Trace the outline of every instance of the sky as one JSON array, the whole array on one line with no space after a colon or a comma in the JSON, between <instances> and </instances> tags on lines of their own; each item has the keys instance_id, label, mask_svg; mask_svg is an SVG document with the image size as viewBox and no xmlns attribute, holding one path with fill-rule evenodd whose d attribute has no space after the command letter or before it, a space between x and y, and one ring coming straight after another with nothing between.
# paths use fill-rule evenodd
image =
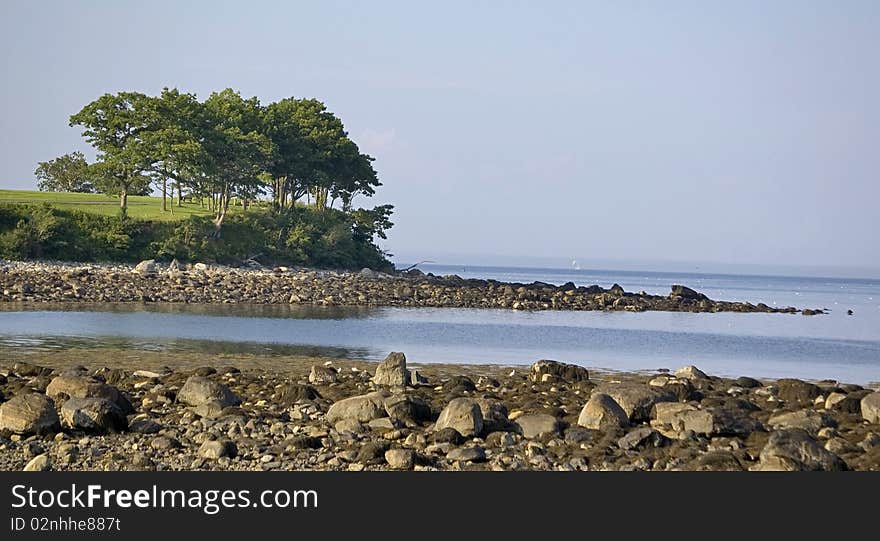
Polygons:
<instances>
[{"instance_id":1,"label":"sky","mask_svg":"<svg viewBox=\"0 0 880 541\"><path fill-rule=\"evenodd\" d=\"M466 2L228 2L2 1L0 15L3 79L0 89L0 188L35 189L35 163L88 147L67 118L101 93L134 90L157 95L165 85L205 97L228 86L268 103L286 97L317 97L342 119L359 148L372 156L383 185L372 200L358 200L360 206L393 203L395 226L381 245L400 261L476 262L577 261L582 267L639 262L674 265L694 263L880 269L880 182L880 3L872 1Z\"/></svg>"}]
</instances>

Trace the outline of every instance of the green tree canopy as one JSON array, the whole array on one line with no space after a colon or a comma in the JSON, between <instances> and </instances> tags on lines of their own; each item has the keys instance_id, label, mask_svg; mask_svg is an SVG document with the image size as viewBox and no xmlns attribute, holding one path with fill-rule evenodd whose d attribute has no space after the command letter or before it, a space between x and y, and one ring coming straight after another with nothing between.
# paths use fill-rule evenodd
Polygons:
<instances>
[{"instance_id":1,"label":"green tree canopy","mask_svg":"<svg viewBox=\"0 0 880 541\"><path fill-rule=\"evenodd\" d=\"M93 192L95 188L88 164L81 152L76 151L45 162L39 162L35 172L38 182L38 188L42 191L69 192L81 192L88 193Z\"/></svg>"}]
</instances>

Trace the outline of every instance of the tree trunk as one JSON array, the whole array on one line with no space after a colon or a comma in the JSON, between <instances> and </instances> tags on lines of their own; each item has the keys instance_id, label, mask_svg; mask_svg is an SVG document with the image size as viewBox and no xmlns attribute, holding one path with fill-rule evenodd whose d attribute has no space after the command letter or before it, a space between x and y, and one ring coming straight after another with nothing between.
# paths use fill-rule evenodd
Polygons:
<instances>
[{"instance_id":1,"label":"tree trunk","mask_svg":"<svg viewBox=\"0 0 880 541\"><path fill-rule=\"evenodd\" d=\"M123 188L120 195L120 208L124 209L127 208L127 196L128 198L127 189Z\"/></svg>"},{"instance_id":2,"label":"tree trunk","mask_svg":"<svg viewBox=\"0 0 880 541\"><path fill-rule=\"evenodd\" d=\"M178 196L177 201L177 206L180 207L182 206L182 190L181 183L178 181L176 184Z\"/></svg>"},{"instance_id":3,"label":"tree trunk","mask_svg":"<svg viewBox=\"0 0 880 541\"><path fill-rule=\"evenodd\" d=\"M163 213L167 211L167 178L163 177L162 184L162 211Z\"/></svg>"}]
</instances>

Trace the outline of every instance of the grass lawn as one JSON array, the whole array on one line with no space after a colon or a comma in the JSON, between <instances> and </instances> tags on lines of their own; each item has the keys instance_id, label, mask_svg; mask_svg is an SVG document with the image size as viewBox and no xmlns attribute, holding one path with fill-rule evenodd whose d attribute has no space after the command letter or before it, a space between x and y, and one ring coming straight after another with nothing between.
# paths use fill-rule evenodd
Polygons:
<instances>
[{"instance_id":1,"label":"grass lawn","mask_svg":"<svg viewBox=\"0 0 880 541\"><path fill-rule=\"evenodd\" d=\"M0 203L40 203L47 202L58 208L76 210L97 214L115 216L119 211L119 201L118 197L100 194L6 190L0 190ZM169 211L161 212L161 197L147 196L128 196L128 213L130 217L140 219L162 221L176 220L193 215L211 216L211 212L195 203L185 201L181 207L174 206L169 197L168 204ZM231 213L241 209L230 208Z\"/></svg>"}]
</instances>

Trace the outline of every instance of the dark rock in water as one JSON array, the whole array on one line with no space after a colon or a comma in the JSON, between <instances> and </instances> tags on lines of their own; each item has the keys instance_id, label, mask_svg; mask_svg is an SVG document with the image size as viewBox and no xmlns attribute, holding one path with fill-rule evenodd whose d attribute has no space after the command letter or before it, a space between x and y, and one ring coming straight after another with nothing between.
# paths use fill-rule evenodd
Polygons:
<instances>
[{"instance_id":1,"label":"dark rock in water","mask_svg":"<svg viewBox=\"0 0 880 541\"><path fill-rule=\"evenodd\" d=\"M221 403L224 407L229 406L235 406L241 404L241 400L224 384L213 381L201 376L193 375L188 378L183 387L178 391L177 398L178 402L192 406L197 406L205 402L215 400Z\"/></svg>"},{"instance_id":2,"label":"dark rock in water","mask_svg":"<svg viewBox=\"0 0 880 541\"><path fill-rule=\"evenodd\" d=\"M114 433L121 432L127 429L128 425L125 415L115 403L103 398L71 398L62 405L61 416L64 422L72 428L94 433Z\"/></svg>"},{"instance_id":3,"label":"dark rock in water","mask_svg":"<svg viewBox=\"0 0 880 541\"><path fill-rule=\"evenodd\" d=\"M454 376L442 384L442 389L444 393L455 396L476 391L476 387L473 381L469 378L465 376Z\"/></svg>"},{"instance_id":4,"label":"dark rock in water","mask_svg":"<svg viewBox=\"0 0 880 541\"><path fill-rule=\"evenodd\" d=\"M589 380L589 373L587 369L583 367L551 360L539 360L530 367L530 379L534 382L550 382L561 381L571 383Z\"/></svg>"},{"instance_id":5,"label":"dark rock in water","mask_svg":"<svg viewBox=\"0 0 880 541\"><path fill-rule=\"evenodd\" d=\"M854 313L854 311L852 309L848 309L847 311L847 315L853 315Z\"/></svg>"},{"instance_id":6,"label":"dark rock in water","mask_svg":"<svg viewBox=\"0 0 880 541\"><path fill-rule=\"evenodd\" d=\"M740 377L733 381L735 385L745 389L748 389L761 387L764 385L758 380L753 378L747 377Z\"/></svg>"},{"instance_id":7,"label":"dark rock in water","mask_svg":"<svg viewBox=\"0 0 880 541\"><path fill-rule=\"evenodd\" d=\"M778 397L787 403L801 405L812 405L815 398L822 394L821 388L811 383L796 379L787 379L779 379L776 384Z\"/></svg>"},{"instance_id":8,"label":"dark rock in water","mask_svg":"<svg viewBox=\"0 0 880 541\"><path fill-rule=\"evenodd\" d=\"M709 300L705 295L685 286L676 284L671 286L671 292L670 297L680 297L689 300Z\"/></svg>"},{"instance_id":9,"label":"dark rock in water","mask_svg":"<svg viewBox=\"0 0 880 541\"><path fill-rule=\"evenodd\" d=\"M820 309L803 309L802 311L802 315L806 316L810 316L824 314L824 310Z\"/></svg>"},{"instance_id":10,"label":"dark rock in water","mask_svg":"<svg viewBox=\"0 0 880 541\"><path fill-rule=\"evenodd\" d=\"M616 296L622 296L626 295L624 290L620 285L615 283L612 286L609 290L609 293Z\"/></svg>"},{"instance_id":11,"label":"dark rock in water","mask_svg":"<svg viewBox=\"0 0 880 541\"><path fill-rule=\"evenodd\" d=\"M450 443L454 445L459 445L464 443L465 439L458 431L453 428L443 428L431 434L430 441L433 443Z\"/></svg>"},{"instance_id":12,"label":"dark rock in water","mask_svg":"<svg viewBox=\"0 0 880 541\"><path fill-rule=\"evenodd\" d=\"M38 393L26 393L17 395L0 406L0 430L5 430L22 435L54 433L60 431L60 424L53 399Z\"/></svg>"},{"instance_id":13,"label":"dark rock in water","mask_svg":"<svg viewBox=\"0 0 880 541\"><path fill-rule=\"evenodd\" d=\"M288 383L277 389L273 395L273 400L278 403L288 407L298 402L308 401L312 401L316 399L321 398L321 394L315 388L310 385L295 383Z\"/></svg>"},{"instance_id":14,"label":"dark rock in water","mask_svg":"<svg viewBox=\"0 0 880 541\"><path fill-rule=\"evenodd\" d=\"M849 469L847 465L841 458L825 449L803 429L797 428L791 428L773 432L760 454L760 462L755 469L765 471L843 471Z\"/></svg>"}]
</instances>

